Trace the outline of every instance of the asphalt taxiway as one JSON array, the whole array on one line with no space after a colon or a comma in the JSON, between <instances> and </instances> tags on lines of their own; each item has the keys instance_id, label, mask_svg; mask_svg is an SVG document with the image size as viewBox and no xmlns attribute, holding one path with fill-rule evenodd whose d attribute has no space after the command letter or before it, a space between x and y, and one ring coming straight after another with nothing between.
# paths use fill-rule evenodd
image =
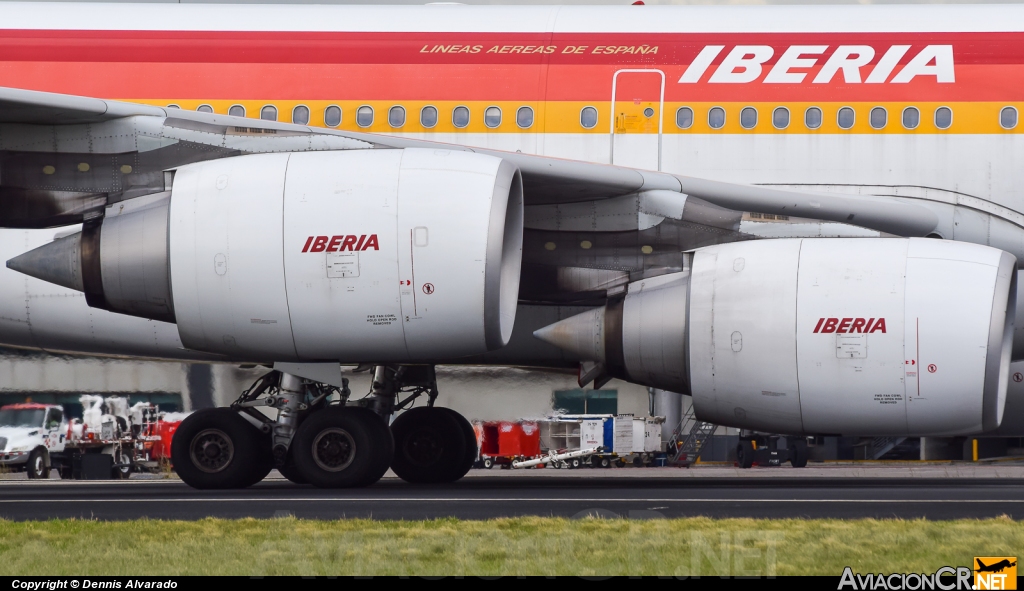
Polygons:
<instances>
[{"instance_id":1,"label":"asphalt taxiway","mask_svg":"<svg viewBox=\"0 0 1024 591\"><path fill-rule=\"evenodd\" d=\"M1006 516L1024 520L1024 466L981 469L940 466L909 471L905 469L769 469L740 471L732 469L622 469L606 471L477 471L455 484L430 486L411 485L390 477L366 489L322 490L273 477L246 490L197 491L174 479L134 479L123 481L0 480L0 517L12 520L67 518L118 520L139 518L192 520L207 517L238 518L361 518L414 520L447 517L474 519L523 516L599 517L637 519L651 519L690 516L776 518L924 518L936 520Z\"/></svg>"}]
</instances>

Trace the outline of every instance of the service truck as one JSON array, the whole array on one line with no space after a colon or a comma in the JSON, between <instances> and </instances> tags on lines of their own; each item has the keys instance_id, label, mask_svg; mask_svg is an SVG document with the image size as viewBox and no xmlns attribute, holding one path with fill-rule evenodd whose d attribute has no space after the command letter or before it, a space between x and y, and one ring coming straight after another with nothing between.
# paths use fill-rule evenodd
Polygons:
<instances>
[{"instance_id":1,"label":"service truck","mask_svg":"<svg viewBox=\"0 0 1024 591\"><path fill-rule=\"evenodd\" d=\"M125 398L82 395L83 419L69 419L62 406L29 402L0 406L0 465L11 471L26 471L29 478L49 478L51 469L56 469L62 478L81 477L82 456L95 454L109 455L110 478L127 478L132 471L151 470L158 467L151 454L154 444L161 441L157 425L159 408L149 403L138 403L129 409Z\"/></svg>"}]
</instances>

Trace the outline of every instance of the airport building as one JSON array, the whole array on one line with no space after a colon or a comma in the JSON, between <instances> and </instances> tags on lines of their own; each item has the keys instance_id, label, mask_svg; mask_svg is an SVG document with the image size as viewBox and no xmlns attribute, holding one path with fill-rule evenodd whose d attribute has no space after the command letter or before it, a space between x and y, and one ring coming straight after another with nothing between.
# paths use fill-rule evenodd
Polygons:
<instances>
[{"instance_id":1,"label":"airport building","mask_svg":"<svg viewBox=\"0 0 1024 591\"><path fill-rule=\"evenodd\" d=\"M149 401L160 405L162 410L185 411L214 406L226 406L268 369L261 367L242 368L234 365L186 363L66 356L5 349L0 351L0 402L7 404L31 399L37 402L63 404L72 416L81 414L78 398L81 394L122 395L134 402ZM557 409L571 413L648 415L650 411L649 388L617 380L612 381L599 390L580 390L574 374L516 368L443 366L438 368L439 405L454 408L471 420L517 420L550 416ZM349 379L353 400L370 391L370 372L357 372L345 367L342 375Z\"/></svg>"},{"instance_id":2,"label":"airport building","mask_svg":"<svg viewBox=\"0 0 1024 591\"><path fill-rule=\"evenodd\" d=\"M199 364L107 358L93 358L40 353L5 348L0 351L0 405L28 401L62 404L71 416L81 416L81 394L121 395L133 402L148 401L173 412L228 405L267 369L221 364ZM666 441L682 416L689 412L690 398L613 379L599 390L578 388L575 373L509 367L439 366L437 372L439 391L437 404L455 409L472 421L539 419L558 413L631 414L638 417L656 415L667 417L662 438ZM926 438L893 438L823 437L810 440L811 461L852 460L969 460L1019 455L1024 455L1024 444L1017 438L1004 439ZM739 430L719 427L701 452L702 462L733 462ZM344 367L343 376L348 378L353 400L370 391L371 373Z\"/></svg>"}]
</instances>

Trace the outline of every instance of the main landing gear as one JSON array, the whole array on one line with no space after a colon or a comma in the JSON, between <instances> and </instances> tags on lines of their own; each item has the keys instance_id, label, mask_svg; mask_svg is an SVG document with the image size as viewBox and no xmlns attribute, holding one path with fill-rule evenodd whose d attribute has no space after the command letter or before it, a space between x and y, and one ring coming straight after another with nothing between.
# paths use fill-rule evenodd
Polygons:
<instances>
[{"instance_id":1,"label":"main landing gear","mask_svg":"<svg viewBox=\"0 0 1024 591\"><path fill-rule=\"evenodd\" d=\"M261 481L275 466L289 481L326 488L364 487L378 481L390 467L402 479L414 483L441 483L457 481L467 473L477 455L476 436L469 422L454 410L433 406L438 394L433 366L375 366L372 390L363 400L351 401L346 379L341 388L274 371L262 376L228 408L197 410L179 425L172 442L172 460L177 473L188 485L202 489L244 488ZM426 393L428 406L410 408L412 403ZM276 411L276 420L269 416L256 408L262 406ZM393 414L398 416L388 425Z\"/></svg>"}]
</instances>

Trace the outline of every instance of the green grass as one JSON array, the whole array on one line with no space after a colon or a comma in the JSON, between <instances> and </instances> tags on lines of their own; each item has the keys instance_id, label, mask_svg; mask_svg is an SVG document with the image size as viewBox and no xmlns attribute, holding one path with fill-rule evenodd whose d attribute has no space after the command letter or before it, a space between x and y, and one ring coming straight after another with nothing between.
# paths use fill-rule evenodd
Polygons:
<instances>
[{"instance_id":1,"label":"green grass","mask_svg":"<svg viewBox=\"0 0 1024 591\"><path fill-rule=\"evenodd\" d=\"M119 522L60 520L41 522L0 522L0 575L187 575L210 574L249 575L628 575L632 574L689 576L818 574L838 576L847 564L857 572L933 572L943 565L971 565L973 555L1024 555L1024 524L1006 518L961 521L684 519L659 520L523 518L475 521L448 519L420 522L354 520L319 521L288 519L203 520L195 522L142 520Z\"/></svg>"}]
</instances>

